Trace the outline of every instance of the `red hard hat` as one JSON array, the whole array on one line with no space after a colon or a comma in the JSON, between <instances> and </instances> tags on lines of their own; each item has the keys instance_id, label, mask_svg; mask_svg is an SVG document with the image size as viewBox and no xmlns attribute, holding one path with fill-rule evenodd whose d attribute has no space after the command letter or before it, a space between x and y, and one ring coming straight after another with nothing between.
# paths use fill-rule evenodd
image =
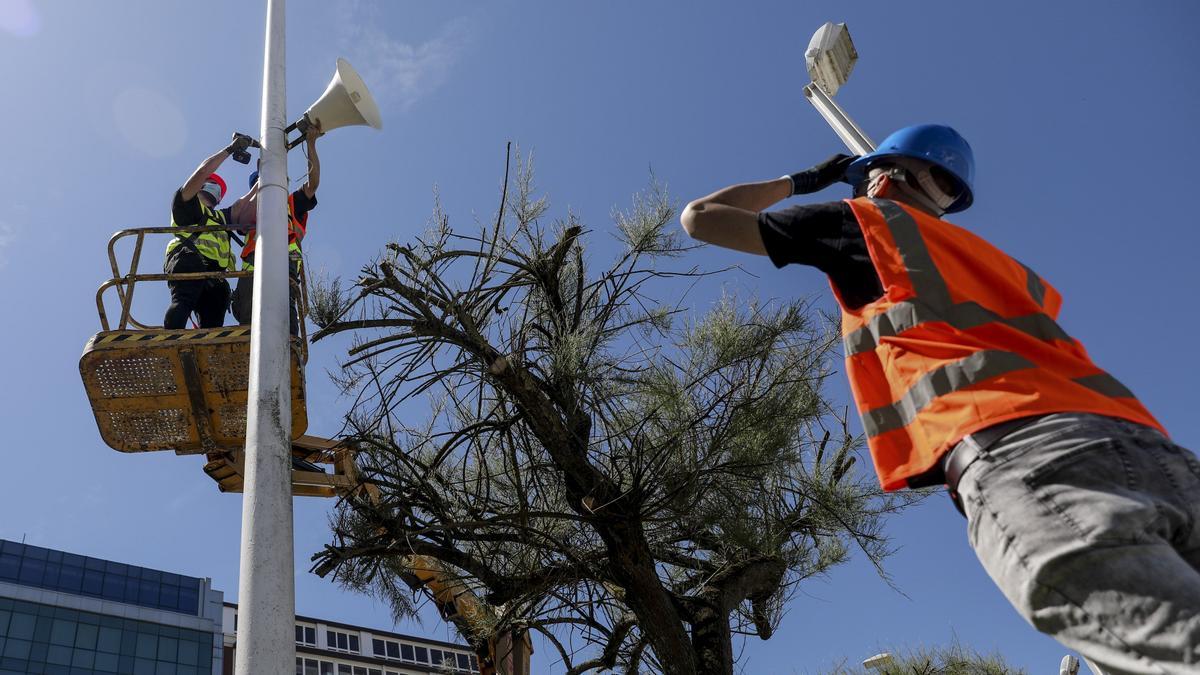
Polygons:
<instances>
[{"instance_id":1,"label":"red hard hat","mask_svg":"<svg viewBox=\"0 0 1200 675\"><path fill-rule=\"evenodd\" d=\"M218 199L219 202L220 200L226 192L227 188L225 181L217 174L213 173L208 177L207 181L211 181L216 183L220 189L220 196Z\"/></svg>"}]
</instances>

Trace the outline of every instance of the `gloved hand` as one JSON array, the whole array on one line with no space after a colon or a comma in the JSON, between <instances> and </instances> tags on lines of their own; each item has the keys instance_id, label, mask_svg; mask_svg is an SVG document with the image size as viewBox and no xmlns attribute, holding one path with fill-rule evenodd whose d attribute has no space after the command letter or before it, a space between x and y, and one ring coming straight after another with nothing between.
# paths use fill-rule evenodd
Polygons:
<instances>
[{"instance_id":1,"label":"gloved hand","mask_svg":"<svg viewBox=\"0 0 1200 675\"><path fill-rule=\"evenodd\" d=\"M836 154L811 168L788 176L792 182L793 188L792 195L809 194L820 190L842 180L849 165L859 157L842 154Z\"/></svg>"},{"instance_id":2,"label":"gloved hand","mask_svg":"<svg viewBox=\"0 0 1200 675\"><path fill-rule=\"evenodd\" d=\"M244 154L249 147L257 145L253 138L244 134L234 132L231 144L226 148L226 152L232 155Z\"/></svg>"}]
</instances>

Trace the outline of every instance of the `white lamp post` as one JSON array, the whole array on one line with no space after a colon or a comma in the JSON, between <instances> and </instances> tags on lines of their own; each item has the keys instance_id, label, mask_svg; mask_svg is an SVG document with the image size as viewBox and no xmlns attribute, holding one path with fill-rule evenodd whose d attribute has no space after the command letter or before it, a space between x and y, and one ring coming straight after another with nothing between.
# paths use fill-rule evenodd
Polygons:
<instances>
[{"instance_id":1,"label":"white lamp post","mask_svg":"<svg viewBox=\"0 0 1200 675\"><path fill-rule=\"evenodd\" d=\"M288 314L290 310L287 240L287 194L285 82L285 0L267 0L261 131L262 144L257 217L257 233L249 371L245 472L239 583L238 642L234 669L239 675L280 674L294 672L295 649L293 628L295 615L290 433L291 427L291 356Z\"/></svg>"}]
</instances>

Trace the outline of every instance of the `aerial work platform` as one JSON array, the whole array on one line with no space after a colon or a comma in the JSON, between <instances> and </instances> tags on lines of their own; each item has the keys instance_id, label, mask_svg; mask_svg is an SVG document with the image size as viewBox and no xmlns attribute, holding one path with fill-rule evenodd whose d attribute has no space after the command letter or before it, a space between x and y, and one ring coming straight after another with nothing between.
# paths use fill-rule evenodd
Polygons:
<instances>
[{"instance_id":1,"label":"aerial work platform","mask_svg":"<svg viewBox=\"0 0 1200 675\"><path fill-rule=\"evenodd\" d=\"M80 360L80 370L101 435L106 444L121 452L173 450L182 455L241 449L245 443L250 328L242 326L215 329L183 330L121 330L100 332L89 341ZM292 358L292 436L297 439L307 428L303 367L297 354Z\"/></svg>"},{"instance_id":2,"label":"aerial work platform","mask_svg":"<svg viewBox=\"0 0 1200 675\"><path fill-rule=\"evenodd\" d=\"M78 366L103 441L115 450L128 453L171 450L180 455L204 454L208 460L204 470L225 493L242 491L250 351L250 326L181 330L170 330L137 321L132 314L132 302L137 282L231 279L247 276L248 272L222 271L174 274L139 274L138 267L147 234L179 234L220 228L193 226L125 229L113 235L107 249L113 277L102 284L95 297L102 330L87 341ZM307 291L302 276L299 285L300 335L291 339L291 436L293 443L293 489L295 495L331 497L354 487L353 451L328 440L306 435L307 425L304 366L307 356L303 313ZM123 273L117 261L115 243L126 237L134 239L130 269ZM116 327L110 325L104 302L107 291L114 291L121 308Z\"/></svg>"},{"instance_id":3,"label":"aerial work platform","mask_svg":"<svg viewBox=\"0 0 1200 675\"><path fill-rule=\"evenodd\" d=\"M78 367L103 441L117 451L131 453L173 450L178 455L204 455L207 461L203 469L221 492L241 493L245 483L245 444L250 348L250 326L184 330L170 330L137 321L130 310L136 282L243 278L248 272L213 272L174 274L138 274L138 266L146 235L197 232L213 227L134 228L114 234L107 248L113 276L98 288L96 300L102 330L86 343ZM303 274L298 288L300 335L291 339L291 401L292 492L294 496L342 497L357 493L381 505L379 486L361 478L355 462L357 450L352 445L305 434L307 423L304 367L307 360L304 308L308 299ZM492 611L457 574L432 558L410 555L404 582L429 594L446 620L455 623L466 636ZM527 633L494 635L477 653L483 675L501 672L527 675L532 648ZM117 240L134 237L132 260L128 273L120 271L114 248ZM107 291L114 291L121 308L115 328L110 324L103 300Z\"/></svg>"}]
</instances>

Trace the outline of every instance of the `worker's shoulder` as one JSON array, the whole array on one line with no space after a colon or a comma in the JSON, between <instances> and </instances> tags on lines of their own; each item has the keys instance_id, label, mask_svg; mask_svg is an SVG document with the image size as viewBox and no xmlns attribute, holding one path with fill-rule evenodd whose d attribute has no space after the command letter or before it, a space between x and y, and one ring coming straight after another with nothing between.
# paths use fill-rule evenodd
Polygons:
<instances>
[{"instance_id":1,"label":"worker's shoulder","mask_svg":"<svg viewBox=\"0 0 1200 675\"><path fill-rule=\"evenodd\" d=\"M317 205L317 200L315 190L311 197L302 186L292 193L293 204L298 207L304 210L310 210Z\"/></svg>"},{"instance_id":2,"label":"worker's shoulder","mask_svg":"<svg viewBox=\"0 0 1200 675\"><path fill-rule=\"evenodd\" d=\"M838 219L839 220L853 219L853 213L848 204L843 200L836 201L794 204L777 209L765 210L760 213L760 217L777 222L787 221L793 223L801 221Z\"/></svg>"}]
</instances>

